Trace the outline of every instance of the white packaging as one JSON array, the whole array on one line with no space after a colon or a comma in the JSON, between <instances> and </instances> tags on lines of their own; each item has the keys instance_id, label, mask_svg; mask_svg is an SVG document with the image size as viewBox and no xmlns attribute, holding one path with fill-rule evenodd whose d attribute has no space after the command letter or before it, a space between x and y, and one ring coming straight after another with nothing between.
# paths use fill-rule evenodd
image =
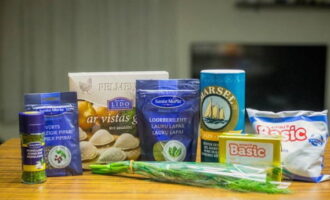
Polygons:
<instances>
[{"instance_id":1,"label":"white packaging","mask_svg":"<svg viewBox=\"0 0 330 200\"><path fill-rule=\"evenodd\" d=\"M276 113L267 111L262 111L251 109L247 109L247 113L255 131L259 134L266 135L282 135L282 162L285 174L290 179L314 182L319 182L330 179L330 175L322 175L323 161L323 157L328 137L327 111L318 112L308 111L285 111Z\"/></svg>"}]
</instances>

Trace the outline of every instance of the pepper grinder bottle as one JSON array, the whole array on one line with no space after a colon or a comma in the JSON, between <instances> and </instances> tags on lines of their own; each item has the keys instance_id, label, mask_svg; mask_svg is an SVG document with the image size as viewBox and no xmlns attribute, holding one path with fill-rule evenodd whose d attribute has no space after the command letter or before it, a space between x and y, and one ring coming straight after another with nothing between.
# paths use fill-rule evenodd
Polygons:
<instances>
[{"instance_id":1,"label":"pepper grinder bottle","mask_svg":"<svg viewBox=\"0 0 330 200\"><path fill-rule=\"evenodd\" d=\"M44 114L40 112L36 112L23 112L19 113L19 127L21 139L21 144L22 166L22 183L32 184L41 183L46 181L46 170L45 172L46 166L44 156L45 156L45 152L44 145L45 147L44 135Z\"/></svg>"}]
</instances>

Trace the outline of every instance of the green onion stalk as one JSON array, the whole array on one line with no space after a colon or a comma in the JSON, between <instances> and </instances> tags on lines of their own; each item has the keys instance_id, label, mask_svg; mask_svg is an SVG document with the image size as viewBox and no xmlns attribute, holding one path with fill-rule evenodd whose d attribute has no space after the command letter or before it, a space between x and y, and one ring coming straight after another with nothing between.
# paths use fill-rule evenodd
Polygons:
<instances>
[{"instance_id":1,"label":"green onion stalk","mask_svg":"<svg viewBox=\"0 0 330 200\"><path fill-rule=\"evenodd\" d=\"M133 173L141 175L156 181L167 182L204 187L209 187L222 188L235 191L244 192L257 192L275 194L286 194L291 192L288 188L288 183L272 181L269 175L270 173L277 173L278 169L270 168L258 168L249 166L233 164L208 163L186 162L155 162L151 161L147 162L141 161L121 161L119 162L112 162L108 164L100 164L90 165L92 172L96 174L110 174L108 175L127 173Z\"/></svg>"}]
</instances>

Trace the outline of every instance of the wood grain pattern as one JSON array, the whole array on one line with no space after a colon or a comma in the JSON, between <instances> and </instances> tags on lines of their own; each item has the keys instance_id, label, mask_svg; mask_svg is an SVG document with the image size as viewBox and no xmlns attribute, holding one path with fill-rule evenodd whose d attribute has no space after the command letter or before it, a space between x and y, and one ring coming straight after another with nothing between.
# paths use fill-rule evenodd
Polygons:
<instances>
[{"instance_id":1,"label":"wood grain pattern","mask_svg":"<svg viewBox=\"0 0 330 200\"><path fill-rule=\"evenodd\" d=\"M254 193L241 193L229 191L221 189L203 188L173 184L153 182L142 178L134 178L115 176L94 175L89 172L84 172L83 176L55 177L50 177L45 184L29 185L20 183L21 167L20 162L19 139L12 139L0 146L0 199L110 199L167 199L196 199L200 200L207 199L268 199L314 199L312 200L330 199L330 181L316 184L312 183L293 182L290 187L293 191L293 194L285 195L273 195ZM325 172L330 174L330 148L328 144L326 155L326 163Z\"/></svg>"}]
</instances>

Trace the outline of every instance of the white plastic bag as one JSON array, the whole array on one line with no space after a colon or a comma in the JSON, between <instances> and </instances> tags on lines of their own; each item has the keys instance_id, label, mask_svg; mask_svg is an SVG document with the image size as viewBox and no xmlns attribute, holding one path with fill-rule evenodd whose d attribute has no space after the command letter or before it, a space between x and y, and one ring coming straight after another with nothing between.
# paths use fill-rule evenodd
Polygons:
<instances>
[{"instance_id":1,"label":"white plastic bag","mask_svg":"<svg viewBox=\"0 0 330 200\"><path fill-rule=\"evenodd\" d=\"M262 111L251 109L247 109L250 121L252 124L254 129L258 134L269 135L282 135L282 162L285 174L289 179L313 182L319 182L330 179L330 175L322 175L323 161L323 157L328 137L327 114L327 110L319 112L307 111L285 111L276 113L267 111Z\"/></svg>"}]
</instances>

